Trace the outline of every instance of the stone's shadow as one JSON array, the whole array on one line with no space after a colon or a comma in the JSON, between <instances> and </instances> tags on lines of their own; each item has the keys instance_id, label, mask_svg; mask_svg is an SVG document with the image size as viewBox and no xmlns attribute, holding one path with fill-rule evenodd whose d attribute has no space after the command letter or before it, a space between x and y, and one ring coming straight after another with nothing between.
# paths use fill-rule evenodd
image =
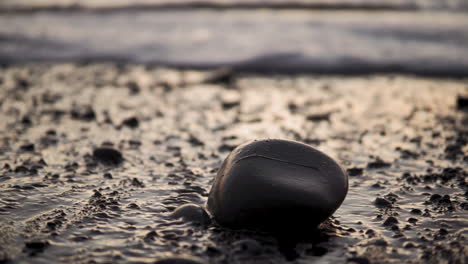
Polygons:
<instances>
[{"instance_id":1,"label":"stone's shadow","mask_svg":"<svg viewBox=\"0 0 468 264\"><path fill-rule=\"evenodd\" d=\"M282 258L288 261L292 261L301 257L298 247L299 244L308 244L306 254L319 257L329 252L325 247L321 247L320 244L329 242L332 237L337 237L337 226L333 223L332 217L317 227L309 229L302 229L302 233L295 230L290 226L285 226L285 228L276 232L269 232L260 230L248 229L231 229L223 227L213 221L209 228L211 232L209 238L222 248L226 248L226 252L231 252L230 256L234 258L253 257L261 259L274 256Z\"/></svg>"}]
</instances>

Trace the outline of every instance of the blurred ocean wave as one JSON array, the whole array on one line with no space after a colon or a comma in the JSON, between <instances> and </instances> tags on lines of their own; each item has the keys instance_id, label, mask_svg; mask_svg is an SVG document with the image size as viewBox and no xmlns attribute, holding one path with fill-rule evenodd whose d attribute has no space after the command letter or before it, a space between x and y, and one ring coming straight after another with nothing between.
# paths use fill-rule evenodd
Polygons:
<instances>
[{"instance_id":1,"label":"blurred ocean wave","mask_svg":"<svg viewBox=\"0 0 468 264\"><path fill-rule=\"evenodd\" d=\"M377 0L287 1L288 5L304 3L310 7L323 3L338 8L313 9L283 8L279 6L283 1L270 0L264 1L222 1L104 0L0 0L3 11L0 16L0 64L20 63L38 61L118 61L153 64L164 66L204 68L229 67L245 71L337 73L404 73L446 76L468 76L468 12L451 12L457 5L461 11L467 5L468 1L422 1L410 0L402 1ZM256 3L258 7L276 4L278 8L248 9ZM222 11L216 8L200 8L204 6L225 7ZM364 7L346 9L344 4ZM143 8L145 4L153 8ZM382 8L375 8L378 3Z\"/></svg>"},{"instance_id":2,"label":"blurred ocean wave","mask_svg":"<svg viewBox=\"0 0 468 264\"><path fill-rule=\"evenodd\" d=\"M0 10L12 10L19 11L24 10L47 9L75 9L79 8L90 9L99 9L152 8L156 9L161 8L259 8L293 8L336 9L381 9L392 10L396 9L401 10L444 10L459 11L468 10L468 1L464 0L290 0L286 1L280 0L4 0L0 2Z\"/></svg>"}]
</instances>

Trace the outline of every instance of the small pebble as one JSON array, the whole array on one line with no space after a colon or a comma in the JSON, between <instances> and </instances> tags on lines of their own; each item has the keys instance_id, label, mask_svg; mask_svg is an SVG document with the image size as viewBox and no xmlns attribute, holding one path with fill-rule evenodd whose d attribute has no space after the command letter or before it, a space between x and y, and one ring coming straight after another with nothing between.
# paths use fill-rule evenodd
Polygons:
<instances>
[{"instance_id":1,"label":"small pebble","mask_svg":"<svg viewBox=\"0 0 468 264\"><path fill-rule=\"evenodd\" d=\"M100 148L96 148L93 152L93 158L99 162L100 162L106 165L117 165L121 163L122 163L123 159L122 153L112 148L106 147L102 147Z\"/></svg>"},{"instance_id":2,"label":"small pebble","mask_svg":"<svg viewBox=\"0 0 468 264\"><path fill-rule=\"evenodd\" d=\"M373 169L377 169L389 167L391 166L391 163L385 161L378 157L377 157L375 161L370 162L367 164L367 168Z\"/></svg>"},{"instance_id":3,"label":"small pebble","mask_svg":"<svg viewBox=\"0 0 468 264\"><path fill-rule=\"evenodd\" d=\"M139 125L139 120L135 117L131 117L129 118L128 118L122 121L122 126L126 126L131 128L133 129L138 127Z\"/></svg>"},{"instance_id":4,"label":"small pebble","mask_svg":"<svg viewBox=\"0 0 468 264\"><path fill-rule=\"evenodd\" d=\"M395 217L391 216L387 218L383 224L385 226L392 226L396 224L398 224L398 220Z\"/></svg>"},{"instance_id":5,"label":"small pebble","mask_svg":"<svg viewBox=\"0 0 468 264\"><path fill-rule=\"evenodd\" d=\"M422 213L423 212L419 209L412 209L411 212L411 214L417 215L421 215Z\"/></svg>"},{"instance_id":6,"label":"small pebble","mask_svg":"<svg viewBox=\"0 0 468 264\"><path fill-rule=\"evenodd\" d=\"M468 96L457 96L456 105L457 109L460 110L468 110Z\"/></svg>"},{"instance_id":7,"label":"small pebble","mask_svg":"<svg viewBox=\"0 0 468 264\"><path fill-rule=\"evenodd\" d=\"M393 204L389 201L383 198L377 197L374 202L374 204L378 207L391 207L392 205Z\"/></svg>"},{"instance_id":8,"label":"small pebble","mask_svg":"<svg viewBox=\"0 0 468 264\"><path fill-rule=\"evenodd\" d=\"M179 207L171 213L171 217L176 218L181 218L185 221L203 225L207 225L211 223L211 221L210 217L205 210L205 209L198 205L194 204L186 204Z\"/></svg>"},{"instance_id":9,"label":"small pebble","mask_svg":"<svg viewBox=\"0 0 468 264\"><path fill-rule=\"evenodd\" d=\"M361 176L363 173L363 169L361 168L351 168L347 169L347 172L349 176Z\"/></svg>"}]
</instances>

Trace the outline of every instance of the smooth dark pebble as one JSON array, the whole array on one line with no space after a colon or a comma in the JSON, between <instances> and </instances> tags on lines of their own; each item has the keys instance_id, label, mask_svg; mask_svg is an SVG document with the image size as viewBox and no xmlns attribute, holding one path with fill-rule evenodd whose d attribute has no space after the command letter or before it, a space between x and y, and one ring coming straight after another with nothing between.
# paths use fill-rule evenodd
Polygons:
<instances>
[{"instance_id":1,"label":"smooth dark pebble","mask_svg":"<svg viewBox=\"0 0 468 264\"><path fill-rule=\"evenodd\" d=\"M419 209L413 209L409 212L412 214L417 215L421 215L422 213L423 212Z\"/></svg>"},{"instance_id":2,"label":"smooth dark pebble","mask_svg":"<svg viewBox=\"0 0 468 264\"><path fill-rule=\"evenodd\" d=\"M133 178L131 182L132 187L133 186L142 188L145 187L144 183L140 180L136 178Z\"/></svg>"},{"instance_id":3,"label":"smooth dark pebble","mask_svg":"<svg viewBox=\"0 0 468 264\"><path fill-rule=\"evenodd\" d=\"M267 230L277 233L304 233L304 230L311 230L332 215L336 209L340 206L348 191L348 177L341 167L332 159L325 154L303 143L285 140L272 139L251 141L236 147L227 157L220 168L210 191L208 201L208 209L219 224L234 228L250 228Z\"/></svg>"},{"instance_id":4,"label":"smooth dark pebble","mask_svg":"<svg viewBox=\"0 0 468 264\"><path fill-rule=\"evenodd\" d=\"M431 194L430 201L436 201L441 199L443 197L441 195L437 194L433 194L432 196Z\"/></svg>"},{"instance_id":5,"label":"smooth dark pebble","mask_svg":"<svg viewBox=\"0 0 468 264\"><path fill-rule=\"evenodd\" d=\"M411 242L405 242L403 245L403 247L407 249L411 248L415 248L416 246Z\"/></svg>"},{"instance_id":6,"label":"smooth dark pebble","mask_svg":"<svg viewBox=\"0 0 468 264\"><path fill-rule=\"evenodd\" d=\"M129 203L131 204L128 204L127 208L136 209L140 209L140 208L137 204L133 203Z\"/></svg>"},{"instance_id":7,"label":"smooth dark pebble","mask_svg":"<svg viewBox=\"0 0 468 264\"><path fill-rule=\"evenodd\" d=\"M468 110L468 96L457 96L456 105L457 109L460 110Z\"/></svg>"},{"instance_id":8,"label":"smooth dark pebble","mask_svg":"<svg viewBox=\"0 0 468 264\"><path fill-rule=\"evenodd\" d=\"M171 217L176 218L180 218L184 220L184 221L191 222L199 224L204 225L210 224L211 222L210 216L207 213L204 208L198 205L194 204L186 204L179 207L171 213Z\"/></svg>"},{"instance_id":9,"label":"smooth dark pebble","mask_svg":"<svg viewBox=\"0 0 468 264\"><path fill-rule=\"evenodd\" d=\"M42 249L46 248L49 244L49 242L47 241L30 241L25 243L25 246L30 249Z\"/></svg>"},{"instance_id":10,"label":"smooth dark pebble","mask_svg":"<svg viewBox=\"0 0 468 264\"><path fill-rule=\"evenodd\" d=\"M91 121L95 119L96 117L96 115L94 111L91 106L87 105L88 106L79 106L75 105L71 111L71 115L72 119L75 119L85 121Z\"/></svg>"},{"instance_id":11,"label":"smooth dark pebble","mask_svg":"<svg viewBox=\"0 0 468 264\"><path fill-rule=\"evenodd\" d=\"M306 119L309 121L316 122L325 121L329 121L332 113L330 112L325 112L327 113L322 113L310 114L306 116Z\"/></svg>"},{"instance_id":12,"label":"smooth dark pebble","mask_svg":"<svg viewBox=\"0 0 468 264\"><path fill-rule=\"evenodd\" d=\"M391 165L391 163L383 161L382 159L378 158L376 158L376 160L367 164L367 168L374 169L384 168L392 166Z\"/></svg>"},{"instance_id":13,"label":"smooth dark pebble","mask_svg":"<svg viewBox=\"0 0 468 264\"><path fill-rule=\"evenodd\" d=\"M135 117L132 117L128 118L122 121L122 126L126 126L132 128L137 128L139 125L139 120Z\"/></svg>"},{"instance_id":14,"label":"smooth dark pebble","mask_svg":"<svg viewBox=\"0 0 468 264\"><path fill-rule=\"evenodd\" d=\"M102 148L98 148L94 149L93 154L94 159L104 164L109 165L116 165L120 164L123 160L123 156L122 156L121 152L118 151L112 148L106 147L100 147Z\"/></svg>"},{"instance_id":15,"label":"smooth dark pebble","mask_svg":"<svg viewBox=\"0 0 468 264\"><path fill-rule=\"evenodd\" d=\"M377 197L374 202L374 204L378 207L391 207L392 205L392 203L384 198Z\"/></svg>"},{"instance_id":16,"label":"smooth dark pebble","mask_svg":"<svg viewBox=\"0 0 468 264\"><path fill-rule=\"evenodd\" d=\"M363 173L363 168L350 168L346 170L348 171L347 172L349 176L361 176Z\"/></svg>"},{"instance_id":17,"label":"smooth dark pebble","mask_svg":"<svg viewBox=\"0 0 468 264\"><path fill-rule=\"evenodd\" d=\"M29 241L31 242L26 242L25 245L24 251L29 252L30 255L35 255L35 254L43 252L50 244L48 241Z\"/></svg>"},{"instance_id":18,"label":"smooth dark pebble","mask_svg":"<svg viewBox=\"0 0 468 264\"><path fill-rule=\"evenodd\" d=\"M374 239L370 241L369 240L369 245L383 246L384 247L388 246L388 242L383 239L379 238L378 239Z\"/></svg>"},{"instance_id":19,"label":"smooth dark pebble","mask_svg":"<svg viewBox=\"0 0 468 264\"><path fill-rule=\"evenodd\" d=\"M35 145L31 143L27 143L29 144L25 144L20 147L21 150L24 151L31 151L31 152L35 150Z\"/></svg>"},{"instance_id":20,"label":"smooth dark pebble","mask_svg":"<svg viewBox=\"0 0 468 264\"><path fill-rule=\"evenodd\" d=\"M395 217L391 216L389 217L384 221L383 225L386 226L392 226L396 224L398 224L398 220Z\"/></svg>"},{"instance_id":21,"label":"smooth dark pebble","mask_svg":"<svg viewBox=\"0 0 468 264\"><path fill-rule=\"evenodd\" d=\"M158 236L157 232L153 230L154 231L151 231L146 234L144 239L147 241L148 240L154 240L156 236L157 238Z\"/></svg>"}]
</instances>

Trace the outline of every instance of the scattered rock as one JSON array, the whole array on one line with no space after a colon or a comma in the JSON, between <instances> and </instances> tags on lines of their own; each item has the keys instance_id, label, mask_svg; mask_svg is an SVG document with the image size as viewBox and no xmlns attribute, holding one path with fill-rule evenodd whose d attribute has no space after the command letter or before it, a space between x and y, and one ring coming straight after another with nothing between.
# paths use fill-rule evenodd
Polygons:
<instances>
[{"instance_id":1,"label":"scattered rock","mask_svg":"<svg viewBox=\"0 0 468 264\"><path fill-rule=\"evenodd\" d=\"M460 96L457 96L456 104L456 108L459 110L466 111L468 110L468 96L464 96L458 95Z\"/></svg>"},{"instance_id":2,"label":"scattered rock","mask_svg":"<svg viewBox=\"0 0 468 264\"><path fill-rule=\"evenodd\" d=\"M126 126L133 129L137 128L139 125L139 120L135 117L131 117L129 118L128 118L122 121L121 127L122 126Z\"/></svg>"},{"instance_id":3,"label":"scattered rock","mask_svg":"<svg viewBox=\"0 0 468 264\"><path fill-rule=\"evenodd\" d=\"M378 207L384 208L385 207L391 207L392 205L393 204L389 201L383 198L377 197L374 202L374 204Z\"/></svg>"},{"instance_id":4,"label":"scattered rock","mask_svg":"<svg viewBox=\"0 0 468 264\"><path fill-rule=\"evenodd\" d=\"M190 137L188 141L189 141L192 146L204 146L205 144L200 140L196 137L192 135L190 135Z\"/></svg>"},{"instance_id":5,"label":"scattered rock","mask_svg":"<svg viewBox=\"0 0 468 264\"><path fill-rule=\"evenodd\" d=\"M25 151L33 152L35 149L35 145L31 143L29 143L22 145L20 148L20 150Z\"/></svg>"},{"instance_id":6,"label":"scattered rock","mask_svg":"<svg viewBox=\"0 0 468 264\"><path fill-rule=\"evenodd\" d=\"M133 186L142 188L145 187L144 183L140 180L136 178L133 178L131 182L132 187Z\"/></svg>"},{"instance_id":7,"label":"scattered rock","mask_svg":"<svg viewBox=\"0 0 468 264\"><path fill-rule=\"evenodd\" d=\"M383 225L386 226L392 226L398 224L399 222L395 217L391 216L389 217L384 221Z\"/></svg>"},{"instance_id":8,"label":"scattered rock","mask_svg":"<svg viewBox=\"0 0 468 264\"><path fill-rule=\"evenodd\" d=\"M94 149L93 154L93 158L97 161L103 164L108 165L118 165L123 162L123 158L122 153L112 148L104 147L100 147L102 148L98 148Z\"/></svg>"},{"instance_id":9,"label":"scattered rock","mask_svg":"<svg viewBox=\"0 0 468 264\"><path fill-rule=\"evenodd\" d=\"M50 243L47 241L28 241L30 242L25 242L25 246L24 251L29 253L31 255L35 255L42 252L48 247Z\"/></svg>"},{"instance_id":10,"label":"scattered rock","mask_svg":"<svg viewBox=\"0 0 468 264\"><path fill-rule=\"evenodd\" d=\"M391 166L391 163L383 161L383 160L378 157L377 157L375 161L371 162L370 162L367 164L367 168L372 169L377 169L389 167Z\"/></svg>"},{"instance_id":11,"label":"scattered rock","mask_svg":"<svg viewBox=\"0 0 468 264\"><path fill-rule=\"evenodd\" d=\"M361 176L363 173L363 168L350 168L346 170L348 171L347 172L349 176Z\"/></svg>"},{"instance_id":12,"label":"scattered rock","mask_svg":"<svg viewBox=\"0 0 468 264\"><path fill-rule=\"evenodd\" d=\"M96 115L92 107L89 105L82 106L74 105L71 111L71 116L73 119L85 121L91 121L95 119L96 117Z\"/></svg>"},{"instance_id":13,"label":"scattered rock","mask_svg":"<svg viewBox=\"0 0 468 264\"><path fill-rule=\"evenodd\" d=\"M310 114L306 116L306 119L309 121L317 122L324 121L330 121L330 117L332 113L331 112L328 112L324 113L320 113Z\"/></svg>"}]
</instances>

